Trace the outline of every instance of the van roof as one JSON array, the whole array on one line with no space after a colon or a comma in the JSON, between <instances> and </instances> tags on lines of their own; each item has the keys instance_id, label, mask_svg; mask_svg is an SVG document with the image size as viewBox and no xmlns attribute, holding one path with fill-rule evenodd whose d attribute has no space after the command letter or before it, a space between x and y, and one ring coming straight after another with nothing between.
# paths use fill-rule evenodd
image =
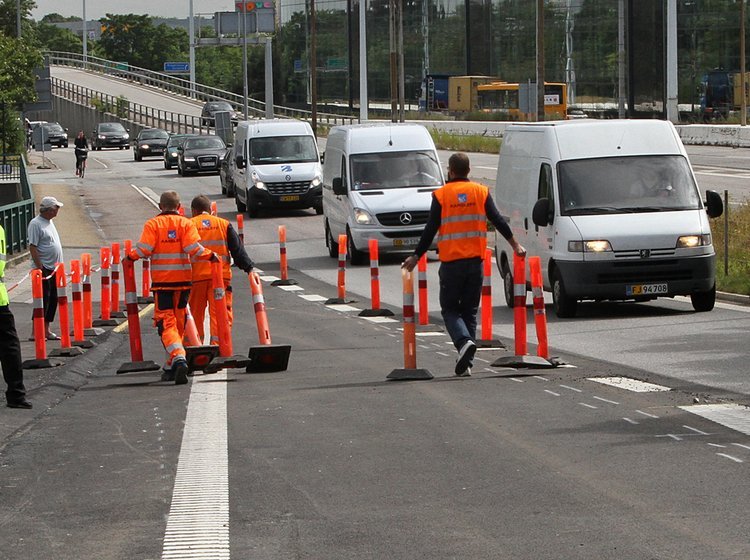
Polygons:
<instances>
[{"instance_id":1,"label":"van roof","mask_svg":"<svg viewBox=\"0 0 750 560\"><path fill-rule=\"evenodd\" d=\"M553 141L560 160L614 156L652 154L685 154L684 147L674 127L671 122L652 119L623 119L603 120L587 119L585 120L553 121L540 123L515 124L508 127L506 133L518 130L529 130L543 133L547 141Z\"/></svg>"},{"instance_id":2,"label":"van roof","mask_svg":"<svg viewBox=\"0 0 750 560\"><path fill-rule=\"evenodd\" d=\"M427 129L422 125L410 123L364 123L366 124L342 125L333 127L329 133L329 138L342 134L346 135L349 153L363 153L386 152L434 149L434 143Z\"/></svg>"},{"instance_id":3,"label":"van roof","mask_svg":"<svg viewBox=\"0 0 750 560\"><path fill-rule=\"evenodd\" d=\"M304 121L293 119L257 119L259 120L244 121L238 122L238 127L248 127L248 137L284 136L303 135L312 134L312 130L309 124Z\"/></svg>"}]
</instances>

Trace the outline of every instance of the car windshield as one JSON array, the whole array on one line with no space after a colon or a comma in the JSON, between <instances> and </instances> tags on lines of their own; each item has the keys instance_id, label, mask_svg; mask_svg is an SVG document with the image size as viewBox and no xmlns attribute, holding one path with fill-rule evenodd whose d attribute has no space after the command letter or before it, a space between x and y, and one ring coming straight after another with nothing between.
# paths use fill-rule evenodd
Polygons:
<instances>
[{"instance_id":1,"label":"car windshield","mask_svg":"<svg viewBox=\"0 0 750 560\"><path fill-rule=\"evenodd\" d=\"M558 163L558 171L561 201L561 214L566 215L584 215L616 213L652 212L701 209L701 200L686 158L678 155L650 156L607 157L602 158L565 161Z\"/></svg>"},{"instance_id":2,"label":"car windshield","mask_svg":"<svg viewBox=\"0 0 750 560\"><path fill-rule=\"evenodd\" d=\"M104 123L99 125L99 132L120 132L125 133L125 128L121 124L117 123Z\"/></svg>"},{"instance_id":3,"label":"car windshield","mask_svg":"<svg viewBox=\"0 0 750 560\"><path fill-rule=\"evenodd\" d=\"M143 131L139 137L144 140L147 139L165 139L169 137L168 133L166 131L156 130L151 131Z\"/></svg>"},{"instance_id":4,"label":"car windshield","mask_svg":"<svg viewBox=\"0 0 750 560\"><path fill-rule=\"evenodd\" d=\"M58 124L51 124L47 125L43 125L49 132L56 133L64 132L64 130L62 126Z\"/></svg>"},{"instance_id":5,"label":"car windshield","mask_svg":"<svg viewBox=\"0 0 750 560\"><path fill-rule=\"evenodd\" d=\"M167 146L170 147L180 146L184 143L187 138L187 136L183 135L179 135L177 136L170 136Z\"/></svg>"},{"instance_id":6,"label":"car windshield","mask_svg":"<svg viewBox=\"0 0 750 560\"><path fill-rule=\"evenodd\" d=\"M361 154L351 155L351 166L352 190L385 189L407 187L423 187L442 186L442 179L438 162L435 154L429 151L409 151L403 152Z\"/></svg>"},{"instance_id":7,"label":"car windshield","mask_svg":"<svg viewBox=\"0 0 750 560\"><path fill-rule=\"evenodd\" d=\"M193 138L186 140L184 146L185 150L198 149L225 149L225 145L222 139L218 137L207 137L203 138Z\"/></svg>"},{"instance_id":8,"label":"car windshield","mask_svg":"<svg viewBox=\"0 0 750 560\"><path fill-rule=\"evenodd\" d=\"M232 112L233 110L232 106L227 102L218 102L214 103L210 103L206 105L205 109L209 112L228 111Z\"/></svg>"},{"instance_id":9,"label":"car windshield","mask_svg":"<svg viewBox=\"0 0 750 560\"><path fill-rule=\"evenodd\" d=\"M253 164L266 164L279 162L290 163L318 162L318 152L313 136L303 135L301 136L288 136L253 138L250 143L250 159Z\"/></svg>"}]
</instances>

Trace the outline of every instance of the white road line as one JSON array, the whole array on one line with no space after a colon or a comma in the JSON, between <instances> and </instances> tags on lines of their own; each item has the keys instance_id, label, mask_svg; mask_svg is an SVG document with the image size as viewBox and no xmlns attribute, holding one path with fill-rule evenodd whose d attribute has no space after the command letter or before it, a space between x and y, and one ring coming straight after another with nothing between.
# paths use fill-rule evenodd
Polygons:
<instances>
[{"instance_id":1,"label":"white road line","mask_svg":"<svg viewBox=\"0 0 750 560\"><path fill-rule=\"evenodd\" d=\"M683 427L696 433L700 435L709 435L711 434L707 433L695 428L693 428L687 425L683 425Z\"/></svg>"},{"instance_id":2,"label":"white road line","mask_svg":"<svg viewBox=\"0 0 750 560\"><path fill-rule=\"evenodd\" d=\"M615 401L603 398L597 396L593 396L593 398L597 400L615 405L619 405L620 403Z\"/></svg>"},{"instance_id":3,"label":"white road line","mask_svg":"<svg viewBox=\"0 0 750 560\"><path fill-rule=\"evenodd\" d=\"M475 356L474 360L480 362L486 363L490 363L489 361Z\"/></svg>"},{"instance_id":4,"label":"white road line","mask_svg":"<svg viewBox=\"0 0 750 560\"><path fill-rule=\"evenodd\" d=\"M750 450L750 446L738 443L733 443L732 445L748 450Z\"/></svg>"},{"instance_id":5,"label":"white road line","mask_svg":"<svg viewBox=\"0 0 750 560\"><path fill-rule=\"evenodd\" d=\"M567 389L578 393L582 393L583 391L580 389L565 385L560 384L559 386L565 389Z\"/></svg>"},{"instance_id":6,"label":"white road line","mask_svg":"<svg viewBox=\"0 0 750 560\"><path fill-rule=\"evenodd\" d=\"M592 409L599 409L596 406L581 402L578 403L578 404L585 407Z\"/></svg>"},{"instance_id":7,"label":"white road line","mask_svg":"<svg viewBox=\"0 0 750 560\"><path fill-rule=\"evenodd\" d=\"M639 422L626 417L624 417L623 420L633 425L638 425L639 423Z\"/></svg>"},{"instance_id":8,"label":"white road line","mask_svg":"<svg viewBox=\"0 0 750 560\"><path fill-rule=\"evenodd\" d=\"M728 446L720 444L708 443L707 445L712 447L721 448L725 448Z\"/></svg>"},{"instance_id":9,"label":"white road line","mask_svg":"<svg viewBox=\"0 0 750 560\"><path fill-rule=\"evenodd\" d=\"M518 383L523 383L525 382L521 379L511 377L510 379Z\"/></svg>"},{"instance_id":10,"label":"white road line","mask_svg":"<svg viewBox=\"0 0 750 560\"><path fill-rule=\"evenodd\" d=\"M741 459L728 454L722 453L716 453L716 455L727 458L737 463L743 463L745 462Z\"/></svg>"},{"instance_id":11,"label":"white road line","mask_svg":"<svg viewBox=\"0 0 750 560\"><path fill-rule=\"evenodd\" d=\"M542 376L536 375L535 374L534 378L544 381L549 381L548 379Z\"/></svg>"},{"instance_id":12,"label":"white road line","mask_svg":"<svg viewBox=\"0 0 750 560\"><path fill-rule=\"evenodd\" d=\"M656 419L660 418L659 416L645 412L640 410L636 410L637 413L647 417Z\"/></svg>"},{"instance_id":13,"label":"white road line","mask_svg":"<svg viewBox=\"0 0 750 560\"><path fill-rule=\"evenodd\" d=\"M131 184L132 189L133 188L155 207L156 207L158 210L159 206L155 199L158 198L152 190L148 188L141 188L135 185L136 184ZM154 194L153 198L145 191L149 191Z\"/></svg>"},{"instance_id":14,"label":"white road line","mask_svg":"<svg viewBox=\"0 0 750 560\"><path fill-rule=\"evenodd\" d=\"M557 397L561 396L560 394L550 390L545 389L544 392L545 392L554 396L558 396Z\"/></svg>"},{"instance_id":15,"label":"white road line","mask_svg":"<svg viewBox=\"0 0 750 560\"><path fill-rule=\"evenodd\" d=\"M444 357L448 357L450 356L449 354L444 352L438 352L440 351L434 353Z\"/></svg>"},{"instance_id":16,"label":"white road line","mask_svg":"<svg viewBox=\"0 0 750 560\"><path fill-rule=\"evenodd\" d=\"M226 370L220 370L208 383L193 380L191 390L169 514L163 544L162 560L185 559L192 558L230 560L229 523L228 444L227 439L227 399Z\"/></svg>"}]
</instances>

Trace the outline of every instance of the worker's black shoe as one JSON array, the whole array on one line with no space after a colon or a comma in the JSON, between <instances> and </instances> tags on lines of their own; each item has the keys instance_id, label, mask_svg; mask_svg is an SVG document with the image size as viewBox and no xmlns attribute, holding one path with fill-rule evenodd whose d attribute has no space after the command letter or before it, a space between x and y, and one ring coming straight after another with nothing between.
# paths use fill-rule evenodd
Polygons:
<instances>
[{"instance_id":1,"label":"worker's black shoe","mask_svg":"<svg viewBox=\"0 0 750 560\"><path fill-rule=\"evenodd\" d=\"M188 373L189 369L186 359L178 359L173 362L172 370L174 377L174 381L176 385L184 384L188 383Z\"/></svg>"},{"instance_id":2,"label":"worker's black shoe","mask_svg":"<svg viewBox=\"0 0 750 560\"><path fill-rule=\"evenodd\" d=\"M11 401L7 402L7 407L11 408L24 409L31 409L33 405L26 399L15 401Z\"/></svg>"},{"instance_id":3,"label":"worker's black shoe","mask_svg":"<svg viewBox=\"0 0 750 560\"><path fill-rule=\"evenodd\" d=\"M163 369L161 377L162 382L163 381L174 381L175 379L175 371L173 367L168 368L170 369Z\"/></svg>"}]
</instances>

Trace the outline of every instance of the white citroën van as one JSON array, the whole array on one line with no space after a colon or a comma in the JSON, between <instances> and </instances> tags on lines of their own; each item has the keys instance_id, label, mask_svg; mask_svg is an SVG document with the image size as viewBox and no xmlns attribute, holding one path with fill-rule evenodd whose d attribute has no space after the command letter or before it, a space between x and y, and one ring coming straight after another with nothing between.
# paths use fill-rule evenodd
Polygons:
<instances>
[{"instance_id":1,"label":"white citro\u00ebn van","mask_svg":"<svg viewBox=\"0 0 750 560\"><path fill-rule=\"evenodd\" d=\"M322 171L317 143L311 127L307 122L290 119L262 119L239 122L236 128L232 154L234 163L232 175L235 188L236 207L239 212L247 211L250 217L255 217L261 209L270 208L295 209L314 208L317 214L322 214L322 196L321 189Z\"/></svg>"},{"instance_id":2,"label":"white citro\u00ebn van","mask_svg":"<svg viewBox=\"0 0 750 560\"><path fill-rule=\"evenodd\" d=\"M419 240L427 220L432 200L432 192L445 184L435 145L427 129L419 124L389 124L338 125L330 130L326 143L323 173L323 207L326 243L330 257L337 257L339 234L347 234L347 253L352 264L364 264L369 258L369 239L377 239L379 252L413 251Z\"/></svg>"},{"instance_id":3,"label":"white citro\u00ebn van","mask_svg":"<svg viewBox=\"0 0 750 560\"><path fill-rule=\"evenodd\" d=\"M663 120L582 120L512 125L506 129L498 163L495 200L508 219L515 238L527 248L528 254L541 256L545 288L551 291L557 317L574 317L579 300L645 300L689 294L695 311L711 311L715 302L715 257L708 217L720 216L724 208L719 194L707 190L707 202L702 201L686 151L672 123ZM506 303L513 305L512 257L502 240L496 240L497 265L504 279Z\"/></svg>"}]
</instances>

